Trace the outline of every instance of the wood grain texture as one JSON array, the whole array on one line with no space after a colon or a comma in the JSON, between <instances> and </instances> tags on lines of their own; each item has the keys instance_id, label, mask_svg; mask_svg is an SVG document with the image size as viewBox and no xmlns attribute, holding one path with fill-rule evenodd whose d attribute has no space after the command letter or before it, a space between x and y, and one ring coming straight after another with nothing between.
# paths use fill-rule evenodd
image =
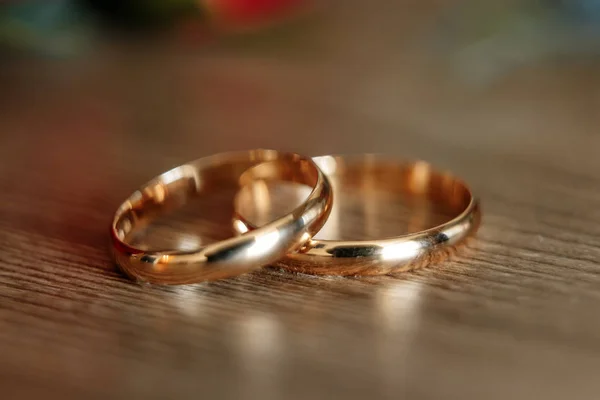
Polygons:
<instances>
[{"instance_id":1,"label":"wood grain texture","mask_svg":"<svg viewBox=\"0 0 600 400\"><path fill-rule=\"evenodd\" d=\"M435 25L440 6L430 1L418 5L382 1L335 4L283 45L237 49L224 46L194 52L155 47L101 50L86 61L7 61L0 68L0 388L4 398L46 398L373 399L413 399L597 398L600 387L596 374L600 366L600 172L598 117L600 75L596 66L574 63L558 66L546 63L525 67L486 88L470 88L426 56L418 36ZM270 268L233 279L183 287L141 286L120 275L107 254L107 229L115 207L140 184L169 167L215 152L258 147L276 148L310 154L381 152L408 159L423 158L464 178L481 198L484 215L479 235L455 260L395 277L353 279L299 275ZM158 227L163 233L184 226L215 239L225 235L226 211L211 203L190 211L199 221L192 228L187 217L167 221ZM349 223L345 235L364 230Z\"/></svg>"}]
</instances>

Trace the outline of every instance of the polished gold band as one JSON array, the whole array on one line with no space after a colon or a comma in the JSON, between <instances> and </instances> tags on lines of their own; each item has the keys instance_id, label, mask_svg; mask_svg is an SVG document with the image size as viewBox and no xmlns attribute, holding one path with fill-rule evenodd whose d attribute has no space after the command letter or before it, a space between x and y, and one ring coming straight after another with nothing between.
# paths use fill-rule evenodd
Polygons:
<instances>
[{"instance_id":1,"label":"polished gold band","mask_svg":"<svg viewBox=\"0 0 600 400\"><path fill-rule=\"evenodd\" d=\"M135 279L147 282L167 284L185 284L234 276L273 263L288 252L298 250L323 226L331 210L332 194L330 183L311 159L292 153L282 153L271 150L255 150L246 152L226 153L200 159L173 169L152 180L131 195L118 209L113 220L110 232L114 259L126 274ZM306 200L289 214L251 232L206 246L194 251L146 251L126 243L128 236L164 212L181 206L191 198L215 189L244 186L256 179L278 179L301 183L313 187L312 191Z\"/></svg>"},{"instance_id":2,"label":"polished gold band","mask_svg":"<svg viewBox=\"0 0 600 400\"><path fill-rule=\"evenodd\" d=\"M378 275L395 273L415 268L441 260L454 250L455 246L477 230L480 220L480 210L478 202L464 183L450 174L436 171L426 162L401 163L375 155L364 155L343 157L325 156L313 158L329 178L335 189L341 184L341 177L359 187L365 183L375 179L385 182L386 188L393 192L398 192L411 196L424 196L433 202L448 209L454 217L447 222L429 229L396 237L374 240L346 241L313 239L297 252L290 252L276 263L277 266L299 272L324 275ZM234 228L240 234L257 228L241 213L238 208L234 221Z\"/></svg>"}]
</instances>

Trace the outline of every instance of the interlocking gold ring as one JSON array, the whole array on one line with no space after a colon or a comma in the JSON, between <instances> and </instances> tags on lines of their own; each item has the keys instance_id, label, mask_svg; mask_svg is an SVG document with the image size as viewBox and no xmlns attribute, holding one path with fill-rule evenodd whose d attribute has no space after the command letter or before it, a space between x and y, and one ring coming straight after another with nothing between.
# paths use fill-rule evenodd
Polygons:
<instances>
[{"instance_id":1,"label":"interlocking gold ring","mask_svg":"<svg viewBox=\"0 0 600 400\"><path fill-rule=\"evenodd\" d=\"M383 156L370 155L340 157L336 156L325 156L313 158L331 181L335 192L340 185L351 183L366 191L374 179L384 183L387 190L411 196L425 196L432 201L449 209L453 216L450 220L438 226L410 234L377 240L365 240L349 241L312 239L298 251L289 253L275 264L279 267L299 272L323 275L378 275L395 273L415 268L441 260L456 248L455 246L477 230L480 222L480 209L478 200L472 195L466 184L450 174L435 171L432 166L424 162L404 163L387 159ZM257 227L241 213L238 205L234 222L234 229L239 233L251 231ZM336 192L335 196L338 200L342 196Z\"/></svg>"},{"instance_id":2,"label":"interlocking gold ring","mask_svg":"<svg viewBox=\"0 0 600 400\"><path fill-rule=\"evenodd\" d=\"M256 150L247 152L225 153L200 159L170 170L147 183L129 197L117 210L110 229L113 256L116 262L127 275L139 281L166 284L186 284L238 275L274 262L289 252L299 249L323 226L331 210L332 190L329 182L312 159L291 153L282 153L271 150ZM194 251L146 251L126 243L127 236L166 211L182 206L188 199L218 188L245 186L254 179L277 179L296 182L311 186L313 190L305 201L290 213L252 232L211 244Z\"/></svg>"}]
</instances>

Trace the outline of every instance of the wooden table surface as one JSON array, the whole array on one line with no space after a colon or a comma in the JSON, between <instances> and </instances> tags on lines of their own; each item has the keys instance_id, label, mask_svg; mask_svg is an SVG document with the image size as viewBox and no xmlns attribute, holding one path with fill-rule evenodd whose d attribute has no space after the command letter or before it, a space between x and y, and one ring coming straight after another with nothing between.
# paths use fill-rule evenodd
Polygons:
<instances>
[{"instance_id":1,"label":"wooden table surface","mask_svg":"<svg viewBox=\"0 0 600 400\"><path fill-rule=\"evenodd\" d=\"M0 391L5 399L29 398L392 399L598 398L600 358L600 113L598 65L582 61L528 64L482 87L461 80L426 51L422 39L434 28L443 2L423 2L418 5L382 1L339 3L282 34L281 40L253 39L240 46L223 44L192 50L157 44L153 47L103 48L81 60L7 60L0 69ZM128 281L113 265L107 251L107 226L117 205L143 182L172 166L215 152L259 147L289 150L307 154L382 152L404 159L423 158L466 179L482 200L484 216L477 239L454 260L395 277L363 278L311 277L269 268L233 279L180 287L145 286ZM195 209L196 219L182 218L165 223L173 235L193 226L214 237L224 235L228 213L215 204ZM363 233L364 227L340 217L343 234ZM389 219L372 221L382 229L393 228Z\"/></svg>"}]
</instances>

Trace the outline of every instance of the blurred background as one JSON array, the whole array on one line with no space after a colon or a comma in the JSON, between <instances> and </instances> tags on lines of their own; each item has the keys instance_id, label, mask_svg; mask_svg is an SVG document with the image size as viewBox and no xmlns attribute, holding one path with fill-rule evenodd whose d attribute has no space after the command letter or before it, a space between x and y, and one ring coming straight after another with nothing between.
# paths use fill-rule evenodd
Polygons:
<instances>
[{"instance_id":1,"label":"blurred background","mask_svg":"<svg viewBox=\"0 0 600 400\"><path fill-rule=\"evenodd\" d=\"M1 96L5 115L28 114L31 125L47 117L35 114L55 106L83 124L94 122L87 135L118 135L119 130L150 140L176 135L194 135L216 141L241 147L274 146L303 150L302 144L317 139L321 144L311 152L340 152L354 149L384 151L387 138L415 138L429 149L432 145L483 148L517 157L562 157L565 164L585 162L595 154L598 96L597 56L600 38L600 0L425 1L205 0L146 0L140 1L94 0L4 1L0 4ZM361 131L353 136L354 147L343 141L349 130ZM106 130L99 127L98 122L114 125ZM25 132L38 129L18 124ZM426 156L419 148L414 156Z\"/></svg>"}]
</instances>

